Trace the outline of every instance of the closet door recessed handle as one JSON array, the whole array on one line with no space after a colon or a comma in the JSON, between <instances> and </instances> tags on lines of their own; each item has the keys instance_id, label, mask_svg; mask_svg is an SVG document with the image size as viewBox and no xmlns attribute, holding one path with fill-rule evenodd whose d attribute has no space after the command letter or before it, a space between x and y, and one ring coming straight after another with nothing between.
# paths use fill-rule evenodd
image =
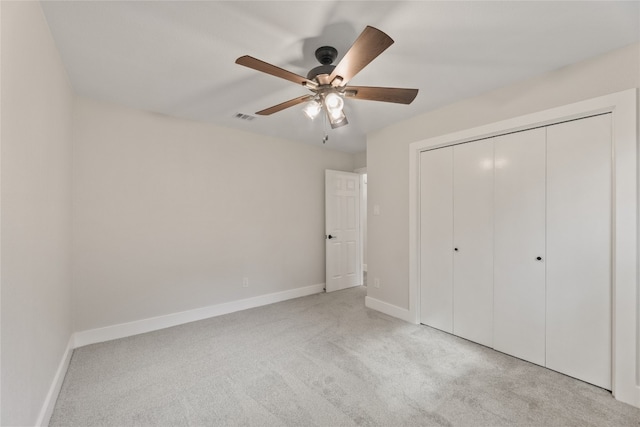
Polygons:
<instances>
[{"instance_id":1,"label":"closet door recessed handle","mask_svg":"<svg viewBox=\"0 0 640 427\"><path fill-rule=\"evenodd\" d=\"M537 261L542 261L542 257L539 256L537 257L536 258Z\"/></svg>"},{"instance_id":2,"label":"closet door recessed handle","mask_svg":"<svg viewBox=\"0 0 640 427\"><path fill-rule=\"evenodd\" d=\"M458 249L457 247L453 249L455 250L453 251L456 251L457 253Z\"/></svg>"}]
</instances>

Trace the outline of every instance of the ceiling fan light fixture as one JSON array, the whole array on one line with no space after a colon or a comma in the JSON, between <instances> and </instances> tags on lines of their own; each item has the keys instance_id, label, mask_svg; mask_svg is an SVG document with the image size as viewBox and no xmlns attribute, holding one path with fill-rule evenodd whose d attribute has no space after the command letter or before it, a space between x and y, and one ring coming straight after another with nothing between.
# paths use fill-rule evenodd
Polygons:
<instances>
[{"instance_id":1,"label":"ceiling fan light fixture","mask_svg":"<svg viewBox=\"0 0 640 427\"><path fill-rule=\"evenodd\" d=\"M327 111L328 118L332 129L334 129L347 125L348 123L346 116L342 110L339 110L335 112Z\"/></svg>"},{"instance_id":2,"label":"ceiling fan light fixture","mask_svg":"<svg viewBox=\"0 0 640 427\"><path fill-rule=\"evenodd\" d=\"M328 110L330 117L336 121L338 121L343 117L345 116L342 110L338 109L332 109Z\"/></svg>"},{"instance_id":3,"label":"ceiling fan light fixture","mask_svg":"<svg viewBox=\"0 0 640 427\"><path fill-rule=\"evenodd\" d=\"M344 105L344 101L341 96L334 92L329 92L324 98L324 102L327 109L330 114L338 117L342 111Z\"/></svg>"},{"instance_id":4,"label":"ceiling fan light fixture","mask_svg":"<svg viewBox=\"0 0 640 427\"><path fill-rule=\"evenodd\" d=\"M320 113L322 106L317 100L310 100L306 105L303 110L304 113L312 120Z\"/></svg>"}]
</instances>

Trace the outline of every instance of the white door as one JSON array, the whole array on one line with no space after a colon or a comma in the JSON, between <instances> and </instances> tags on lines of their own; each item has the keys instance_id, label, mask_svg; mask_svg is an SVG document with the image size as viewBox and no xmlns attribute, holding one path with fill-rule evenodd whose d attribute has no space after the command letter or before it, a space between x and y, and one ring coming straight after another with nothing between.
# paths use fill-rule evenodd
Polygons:
<instances>
[{"instance_id":1,"label":"white door","mask_svg":"<svg viewBox=\"0 0 640 427\"><path fill-rule=\"evenodd\" d=\"M453 146L420 153L420 160L420 271L420 322L447 332L453 333Z\"/></svg>"},{"instance_id":2,"label":"white door","mask_svg":"<svg viewBox=\"0 0 640 427\"><path fill-rule=\"evenodd\" d=\"M494 349L543 366L545 362L545 177L546 130L542 128L501 136L494 139L495 182L494 217Z\"/></svg>"},{"instance_id":3,"label":"white door","mask_svg":"<svg viewBox=\"0 0 640 427\"><path fill-rule=\"evenodd\" d=\"M546 366L606 389L611 389L611 181L611 116L607 114L547 127L547 284Z\"/></svg>"},{"instance_id":4,"label":"white door","mask_svg":"<svg viewBox=\"0 0 640 427\"><path fill-rule=\"evenodd\" d=\"M492 346L493 322L493 160L493 140L484 140L453 147L454 228L453 299L453 324L454 334L487 346Z\"/></svg>"},{"instance_id":5,"label":"white door","mask_svg":"<svg viewBox=\"0 0 640 427\"><path fill-rule=\"evenodd\" d=\"M325 170L325 208L326 214L325 223L326 261L326 292L362 285L362 272L360 238L360 192L359 188L360 174L330 170Z\"/></svg>"}]
</instances>

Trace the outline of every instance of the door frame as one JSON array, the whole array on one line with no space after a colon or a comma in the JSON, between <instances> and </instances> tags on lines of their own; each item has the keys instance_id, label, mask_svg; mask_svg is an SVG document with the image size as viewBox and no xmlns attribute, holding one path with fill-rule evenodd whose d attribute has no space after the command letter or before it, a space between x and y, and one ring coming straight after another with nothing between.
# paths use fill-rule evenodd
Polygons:
<instances>
[{"instance_id":1,"label":"door frame","mask_svg":"<svg viewBox=\"0 0 640 427\"><path fill-rule=\"evenodd\" d=\"M367 184L366 178L367 174L367 166L355 169L354 173L360 174L360 244L361 248L360 253L361 264L362 274L367 271L367 265L364 261L365 245L365 241L367 218L367 201L365 198L365 187Z\"/></svg>"},{"instance_id":2,"label":"door frame","mask_svg":"<svg viewBox=\"0 0 640 427\"><path fill-rule=\"evenodd\" d=\"M616 399L640 408L640 326L638 322L640 311L638 280L638 187L637 88L595 98L445 135L414 142L409 147L409 317L414 323L419 324L420 282L420 223L420 152L432 149L459 144L605 113L612 113L612 171L612 278L612 393Z\"/></svg>"}]
</instances>

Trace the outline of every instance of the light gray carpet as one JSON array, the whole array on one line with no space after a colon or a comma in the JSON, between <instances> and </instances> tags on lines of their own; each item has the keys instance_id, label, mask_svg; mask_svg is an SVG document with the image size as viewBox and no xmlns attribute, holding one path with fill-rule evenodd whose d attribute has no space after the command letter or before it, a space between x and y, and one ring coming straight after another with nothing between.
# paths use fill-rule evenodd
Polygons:
<instances>
[{"instance_id":1,"label":"light gray carpet","mask_svg":"<svg viewBox=\"0 0 640 427\"><path fill-rule=\"evenodd\" d=\"M383 426L422 425L495 426L508 425L551 426L640 426L640 410L617 401L606 391L579 381L427 327L408 324L364 307L365 288L360 287L334 293L311 296L132 337L75 349L50 425L55 426L187 426L238 425L341 426L360 425Z\"/></svg>"}]
</instances>

